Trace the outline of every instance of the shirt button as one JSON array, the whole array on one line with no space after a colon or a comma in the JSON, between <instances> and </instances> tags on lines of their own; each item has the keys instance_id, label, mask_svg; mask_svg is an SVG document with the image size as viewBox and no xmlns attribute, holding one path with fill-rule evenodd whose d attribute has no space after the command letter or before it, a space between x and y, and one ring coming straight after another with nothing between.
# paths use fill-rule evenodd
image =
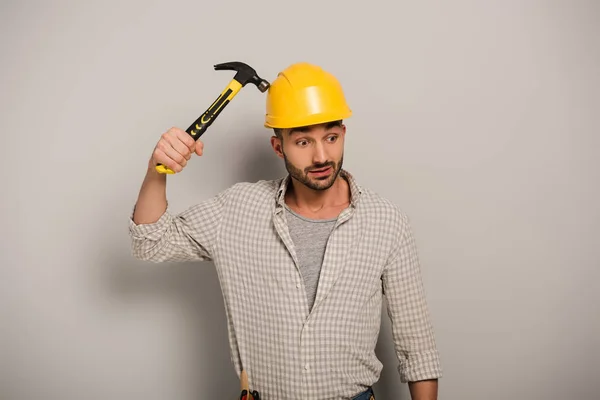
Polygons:
<instances>
[{"instance_id":1,"label":"shirt button","mask_svg":"<svg viewBox=\"0 0 600 400\"><path fill-rule=\"evenodd\" d=\"M305 364L304 369L308 371L309 369L309 364L307 364L309 363Z\"/></svg>"},{"instance_id":2,"label":"shirt button","mask_svg":"<svg viewBox=\"0 0 600 400\"><path fill-rule=\"evenodd\" d=\"M297 283L296 285L296 289L297 287L299 289L301 285L299 284L301 283Z\"/></svg>"}]
</instances>

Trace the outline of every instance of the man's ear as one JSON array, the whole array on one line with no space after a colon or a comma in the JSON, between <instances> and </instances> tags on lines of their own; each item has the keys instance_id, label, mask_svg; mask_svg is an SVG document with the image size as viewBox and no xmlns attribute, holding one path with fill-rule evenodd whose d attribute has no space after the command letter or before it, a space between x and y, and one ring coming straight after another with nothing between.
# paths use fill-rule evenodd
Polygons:
<instances>
[{"instance_id":1,"label":"man's ear","mask_svg":"<svg viewBox=\"0 0 600 400\"><path fill-rule=\"evenodd\" d=\"M273 135L270 140L273 149L278 156L283 159L284 158L283 153L282 146L282 142L280 138L275 135Z\"/></svg>"}]
</instances>

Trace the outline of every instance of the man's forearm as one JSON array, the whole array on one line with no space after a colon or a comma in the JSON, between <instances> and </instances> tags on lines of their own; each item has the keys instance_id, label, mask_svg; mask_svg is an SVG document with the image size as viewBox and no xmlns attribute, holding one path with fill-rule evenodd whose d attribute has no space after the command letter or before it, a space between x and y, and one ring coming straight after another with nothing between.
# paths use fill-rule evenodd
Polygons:
<instances>
[{"instance_id":1,"label":"man's forearm","mask_svg":"<svg viewBox=\"0 0 600 400\"><path fill-rule=\"evenodd\" d=\"M134 210L133 219L136 224L144 224L156 222L165 211L167 207L166 190L166 175L158 173L149 162L147 173L142 184Z\"/></svg>"},{"instance_id":2,"label":"man's forearm","mask_svg":"<svg viewBox=\"0 0 600 400\"><path fill-rule=\"evenodd\" d=\"M432 380L427 380L415 382L410 382L408 383L411 396L412 400L438 400L438 379Z\"/></svg>"}]
</instances>

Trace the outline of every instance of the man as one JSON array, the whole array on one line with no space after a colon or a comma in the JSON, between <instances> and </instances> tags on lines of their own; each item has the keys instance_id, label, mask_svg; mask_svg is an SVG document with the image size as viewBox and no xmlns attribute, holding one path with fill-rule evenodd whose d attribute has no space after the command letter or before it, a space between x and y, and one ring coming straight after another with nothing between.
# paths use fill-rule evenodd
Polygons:
<instances>
[{"instance_id":1,"label":"man","mask_svg":"<svg viewBox=\"0 0 600 400\"><path fill-rule=\"evenodd\" d=\"M350 173L342 168L346 128L343 121L351 115L339 82L329 73L309 63L296 63L283 70L269 88L265 126L274 130L271 145L277 155L284 160L289 175L281 179L239 183L177 215L167 210L166 177L153 168L160 163L177 172L183 171L193 154L203 155L203 144L175 127L162 135L153 152L130 223L133 251L138 259L153 261L213 261L221 284L228 326L231 355L237 374L246 371L251 389L259 392L262 400L306 399L374 399L372 385L378 380L382 365L374 354L380 327L382 296L386 295L401 382L408 382L413 400L437 399L437 380L442 374L421 279L418 256L408 219L396 205L359 185Z\"/></svg>"}]
</instances>

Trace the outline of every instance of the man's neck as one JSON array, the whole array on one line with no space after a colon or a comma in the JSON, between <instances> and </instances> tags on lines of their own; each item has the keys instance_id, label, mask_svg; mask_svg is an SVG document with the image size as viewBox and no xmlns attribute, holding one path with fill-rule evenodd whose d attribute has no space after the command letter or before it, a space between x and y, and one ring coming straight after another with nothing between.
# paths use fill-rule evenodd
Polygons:
<instances>
[{"instance_id":1,"label":"man's neck","mask_svg":"<svg viewBox=\"0 0 600 400\"><path fill-rule=\"evenodd\" d=\"M338 212L350 204L350 190L349 185L345 178L339 175L333 185L328 190L314 190L309 188L292 178L289 189L286 193L286 202L289 206L297 211L306 213L317 214L322 213L329 214L329 212Z\"/></svg>"}]
</instances>

